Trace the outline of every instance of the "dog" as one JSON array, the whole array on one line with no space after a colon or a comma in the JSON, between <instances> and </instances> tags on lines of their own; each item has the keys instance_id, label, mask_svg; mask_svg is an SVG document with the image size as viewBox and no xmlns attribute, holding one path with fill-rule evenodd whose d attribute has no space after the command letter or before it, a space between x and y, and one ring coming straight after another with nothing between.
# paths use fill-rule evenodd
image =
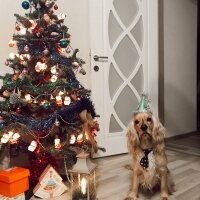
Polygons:
<instances>
[{"instance_id":1,"label":"dog","mask_svg":"<svg viewBox=\"0 0 200 200\"><path fill-rule=\"evenodd\" d=\"M165 129L158 119L155 118L151 112L137 112L133 114L133 118L128 128L127 135L127 141L129 153L132 155L133 162L132 163L133 176L132 177L132 183L129 191L125 200L136 200L138 197L138 191L139 187L152 191L155 187L159 186L160 192L161 200L168 200L168 195L174 191L174 183L169 170L167 166L167 156L166 158L164 139L165 133Z\"/></svg>"}]
</instances>

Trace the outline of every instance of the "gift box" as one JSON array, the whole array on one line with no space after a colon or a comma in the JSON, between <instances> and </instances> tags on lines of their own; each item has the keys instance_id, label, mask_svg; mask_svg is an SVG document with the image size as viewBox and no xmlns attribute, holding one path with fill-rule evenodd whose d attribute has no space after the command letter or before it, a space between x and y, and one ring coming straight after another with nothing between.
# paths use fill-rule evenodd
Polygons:
<instances>
[{"instance_id":1,"label":"gift box","mask_svg":"<svg viewBox=\"0 0 200 200\"><path fill-rule=\"evenodd\" d=\"M30 175L30 173L28 169L17 167L6 170L0 170L0 194L7 197L14 197L24 192L29 189L29 182L28 178Z\"/></svg>"},{"instance_id":2,"label":"gift box","mask_svg":"<svg viewBox=\"0 0 200 200\"><path fill-rule=\"evenodd\" d=\"M50 165L48 165L39 178L39 181L35 188L34 187L33 194L36 196L43 199L57 197L61 195L68 189L64 183L63 184L62 179L61 177L54 168Z\"/></svg>"},{"instance_id":3,"label":"gift box","mask_svg":"<svg viewBox=\"0 0 200 200\"><path fill-rule=\"evenodd\" d=\"M0 200L25 200L25 194L23 193L20 194L14 197L5 197L7 196L0 195Z\"/></svg>"}]
</instances>

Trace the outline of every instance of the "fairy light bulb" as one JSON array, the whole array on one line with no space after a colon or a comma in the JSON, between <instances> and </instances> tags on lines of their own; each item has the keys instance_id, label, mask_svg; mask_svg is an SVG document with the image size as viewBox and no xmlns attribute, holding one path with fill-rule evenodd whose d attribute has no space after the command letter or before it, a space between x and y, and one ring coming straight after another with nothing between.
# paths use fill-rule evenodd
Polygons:
<instances>
[{"instance_id":1,"label":"fairy light bulb","mask_svg":"<svg viewBox=\"0 0 200 200\"><path fill-rule=\"evenodd\" d=\"M30 94L26 94L25 97L25 99L29 102L33 101L32 100L32 98Z\"/></svg>"},{"instance_id":2,"label":"fairy light bulb","mask_svg":"<svg viewBox=\"0 0 200 200\"><path fill-rule=\"evenodd\" d=\"M56 75L53 75L51 78L51 82L56 82L58 78Z\"/></svg>"},{"instance_id":3,"label":"fairy light bulb","mask_svg":"<svg viewBox=\"0 0 200 200\"><path fill-rule=\"evenodd\" d=\"M12 138L17 141L20 137L20 134L18 133L14 133L13 137Z\"/></svg>"},{"instance_id":4,"label":"fairy light bulb","mask_svg":"<svg viewBox=\"0 0 200 200\"><path fill-rule=\"evenodd\" d=\"M60 140L57 136L54 141L55 147L56 149L60 149L61 147Z\"/></svg>"},{"instance_id":5,"label":"fairy light bulb","mask_svg":"<svg viewBox=\"0 0 200 200\"><path fill-rule=\"evenodd\" d=\"M10 39L9 44L8 42L9 47L14 47L16 45L16 41L12 39Z\"/></svg>"},{"instance_id":6,"label":"fairy light bulb","mask_svg":"<svg viewBox=\"0 0 200 200\"><path fill-rule=\"evenodd\" d=\"M21 35L25 35L26 33L26 28L25 28L21 26L21 28L19 32Z\"/></svg>"},{"instance_id":7,"label":"fairy light bulb","mask_svg":"<svg viewBox=\"0 0 200 200\"><path fill-rule=\"evenodd\" d=\"M70 105L71 101L71 98L69 96L65 96L64 103L64 105Z\"/></svg>"},{"instance_id":8,"label":"fairy light bulb","mask_svg":"<svg viewBox=\"0 0 200 200\"><path fill-rule=\"evenodd\" d=\"M61 13L57 15L58 20L62 20L66 18L66 15L63 13Z\"/></svg>"},{"instance_id":9,"label":"fairy light bulb","mask_svg":"<svg viewBox=\"0 0 200 200\"><path fill-rule=\"evenodd\" d=\"M56 74L57 73L56 66L52 66L54 67L51 67L51 72L52 74Z\"/></svg>"},{"instance_id":10,"label":"fairy light bulb","mask_svg":"<svg viewBox=\"0 0 200 200\"><path fill-rule=\"evenodd\" d=\"M70 140L70 144L74 144L76 141L76 139L75 135L71 135Z\"/></svg>"},{"instance_id":11,"label":"fairy light bulb","mask_svg":"<svg viewBox=\"0 0 200 200\"><path fill-rule=\"evenodd\" d=\"M43 71L47 69L47 65L45 63L41 63L40 66L41 70Z\"/></svg>"},{"instance_id":12,"label":"fairy light bulb","mask_svg":"<svg viewBox=\"0 0 200 200\"><path fill-rule=\"evenodd\" d=\"M62 96L64 93L63 91L60 91L58 95Z\"/></svg>"},{"instance_id":13,"label":"fairy light bulb","mask_svg":"<svg viewBox=\"0 0 200 200\"><path fill-rule=\"evenodd\" d=\"M11 52L9 55L9 57L12 61L13 60L15 59L15 53Z\"/></svg>"},{"instance_id":14,"label":"fairy light bulb","mask_svg":"<svg viewBox=\"0 0 200 200\"><path fill-rule=\"evenodd\" d=\"M2 138L1 139L1 143L5 143L4 144L8 142L10 138L8 134L3 134Z\"/></svg>"},{"instance_id":15,"label":"fairy light bulb","mask_svg":"<svg viewBox=\"0 0 200 200\"><path fill-rule=\"evenodd\" d=\"M37 142L33 140L28 147L28 150L32 152L36 150L35 149L37 148Z\"/></svg>"},{"instance_id":16,"label":"fairy light bulb","mask_svg":"<svg viewBox=\"0 0 200 200\"><path fill-rule=\"evenodd\" d=\"M10 138L13 136L14 132L13 131L9 131L8 134Z\"/></svg>"},{"instance_id":17,"label":"fairy light bulb","mask_svg":"<svg viewBox=\"0 0 200 200\"><path fill-rule=\"evenodd\" d=\"M81 144L83 141L83 134L79 134L77 138L77 143Z\"/></svg>"},{"instance_id":18,"label":"fairy light bulb","mask_svg":"<svg viewBox=\"0 0 200 200\"><path fill-rule=\"evenodd\" d=\"M59 95L56 96L56 101L58 101L62 100L62 97Z\"/></svg>"}]
</instances>

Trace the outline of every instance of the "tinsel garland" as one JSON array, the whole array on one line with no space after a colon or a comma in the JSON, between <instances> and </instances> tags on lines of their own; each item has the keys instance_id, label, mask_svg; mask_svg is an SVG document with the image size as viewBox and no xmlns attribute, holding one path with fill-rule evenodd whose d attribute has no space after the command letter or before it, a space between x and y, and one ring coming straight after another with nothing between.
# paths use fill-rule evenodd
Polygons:
<instances>
[{"instance_id":1,"label":"tinsel garland","mask_svg":"<svg viewBox=\"0 0 200 200\"><path fill-rule=\"evenodd\" d=\"M86 109L91 115L93 118L97 116L95 112L94 107L91 101L87 98L83 98L78 101L67 107L62 108L56 111L50 115L46 118L42 119L35 119L32 117L16 115L17 114L8 114L2 113L2 117L9 123L16 123L16 122L24 125L29 129L37 132L41 132L50 130L54 124L57 117L59 116L64 120L69 123L73 123L77 121L78 120L80 120L79 115L82 111Z\"/></svg>"},{"instance_id":2,"label":"tinsel garland","mask_svg":"<svg viewBox=\"0 0 200 200\"><path fill-rule=\"evenodd\" d=\"M25 78L19 79L15 81L11 81L12 74L6 74L4 78L3 76L3 84L2 89L10 91L15 89L16 88L21 88L19 89L27 92L33 95L37 95L49 92L56 88L57 87L67 88L68 87L73 87L78 89L80 86L78 80L75 79L75 75L72 71L69 75L68 73L68 79L74 80L73 81L66 83L62 81L57 82L53 83L47 83L39 87L36 86L32 84L32 80L30 77L29 79ZM0 78L2 78L1 76Z\"/></svg>"}]
</instances>

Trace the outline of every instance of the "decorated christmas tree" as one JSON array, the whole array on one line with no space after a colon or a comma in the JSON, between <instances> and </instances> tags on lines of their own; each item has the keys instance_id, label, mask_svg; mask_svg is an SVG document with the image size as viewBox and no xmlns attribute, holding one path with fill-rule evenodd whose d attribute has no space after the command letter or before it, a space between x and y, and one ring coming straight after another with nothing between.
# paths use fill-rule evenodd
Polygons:
<instances>
[{"instance_id":1,"label":"decorated christmas tree","mask_svg":"<svg viewBox=\"0 0 200 200\"><path fill-rule=\"evenodd\" d=\"M61 13L57 13L58 6L55 0L29 0L23 1L21 5L28 12L23 16L15 14L16 19L15 32L9 42L9 47L17 47L17 53L10 53L5 65L12 68L13 73L2 76L3 82L0 92L2 99L0 103L0 122L1 152L8 146L9 146L11 156L16 156L23 152L27 153L30 159L31 181L36 183L40 175L46 166L50 164L56 168L62 167L57 162L58 158L64 159L67 166L70 167L76 162L76 154L83 150L91 154L97 152L98 148L97 144L94 138L96 130L98 132L98 124L96 121L96 115L93 104L90 99L90 91L84 88L76 78L76 73L79 72L84 75L85 71L82 67L84 61L77 57L78 49L73 49L70 44L70 37L67 26L63 24L66 15Z\"/></svg>"}]
</instances>

